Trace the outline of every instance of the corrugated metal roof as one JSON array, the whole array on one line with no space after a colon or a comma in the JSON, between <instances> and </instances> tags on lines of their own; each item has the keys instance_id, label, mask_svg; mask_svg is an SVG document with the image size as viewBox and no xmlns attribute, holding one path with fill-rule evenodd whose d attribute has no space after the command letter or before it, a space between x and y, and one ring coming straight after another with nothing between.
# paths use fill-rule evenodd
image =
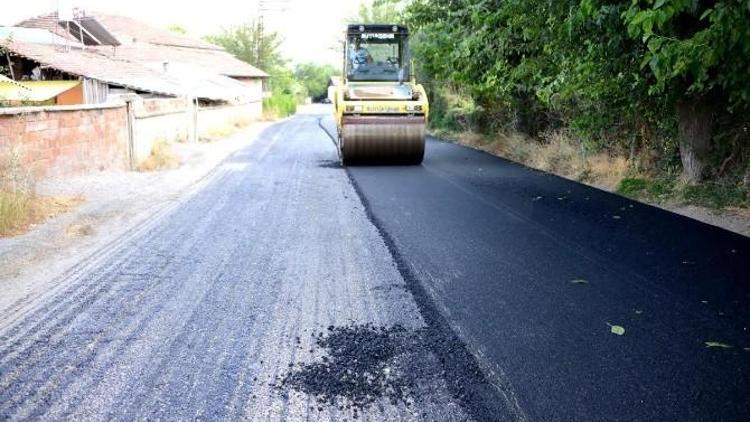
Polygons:
<instances>
[{"instance_id":1,"label":"corrugated metal roof","mask_svg":"<svg viewBox=\"0 0 750 422\"><path fill-rule=\"evenodd\" d=\"M151 62L159 61L180 62L199 65L220 74L235 77L268 77L268 74L253 66L236 58L221 47L204 41L172 32L164 29L156 28L128 17L89 12L86 17L93 17L118 39L123 44L114 51L117 57L129 60ZM43 28L72 40L76 39L59 27L56 12L23 21L16 25L20 27ZM111 47L97 47L103 54L112 55L113 51Z\"/></svg>"},{"instance_id":2,"label":"corrugated metal roof","mask_svg":"<svg viewBox=\"0 0 750 422\"><path fill-rule=\"evenodd\" d=\"M222 50L202 50L190 48L174 47L144 43L123 45L114 49L110 47L95 47L94 49L102 54L112 57L133 61L151 63L160 63L164 62L175 63L182 63L200 67L207 71L234 77L263 78L270 76L261 70L238 59L232 55Z\"/></svg>"},{"instance_id":3,"label":"corrugated metal roof","mask_svg":"<svg viewBox=\"0 0 750 422\"><path fill-rule=\"evenodd\" d=\"M239 101L249 98L250 92L248 87L233 79L207 71L201 67L177 63L172 63L167 66L168 71L164 71L162 63L144 64L110 58L93 51L74 49L67 50L53 46L1 41L0 45L4 45L9 51L54 69L73 75L89 78L135 90L173 96L186 96L225 101Z\"/></svg>"},{"instance_id":4,"label":"corrugated metal roof","mask_svg":"<svg viewBox=\"0 0 750 422\"><path fill-rule=\"evenodd\" d=\"M71 49L67 52L63 47L56 46L26 43L4 40L0 40L0 44L15 54L37 62L44 66L52 68L72 75L81 76L136 90L172 96L178 96L182 95L179 82L175 80L170 80L169 76L154 71L142 65L123 60L115 60L87 50Z\"/></svg>"},{"instance_id":5,"label":"corrugated metal roof","mask_svg":"<svg viewBox=\"0 0 750 422\"><path fill-rule=\"evenodd\" d=\"M180 34L164 29L154 27L130 17L118 15L113 15L96 12L87 12L88 16L93 16L109 31L115 35L123 44L133 41L160 45L223 51L223 48L199 39Z\"/></svg>"},{"instance_id":6,"label":"corrugated metal roof","mask_svg":"<svg viewBox=\"0 0 750 422\"><path fill-rule=\"evenodd\" d=\"M231 102L241 102L254 99L252 90L243 83L231 78L206 71L202 67L178 63L168 63L166 74L180 81L180 84L184 87L186 96L196 98L206 98ZM154 68L163 68L162 65L153 64Z\"/></svg>"}]
</instances>

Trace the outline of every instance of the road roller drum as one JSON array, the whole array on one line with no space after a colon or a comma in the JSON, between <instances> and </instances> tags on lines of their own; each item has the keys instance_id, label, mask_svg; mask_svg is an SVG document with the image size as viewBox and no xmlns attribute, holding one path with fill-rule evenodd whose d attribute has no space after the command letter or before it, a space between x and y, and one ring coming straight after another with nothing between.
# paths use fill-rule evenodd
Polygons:
<instances>
[{"instance_id":1,"label":"road roller drum","mask_svg":"<svg viewBox=\"0 0 750 422\"><path fill-rule=\"evenodd\" d=\"M346 164L386 163L417 164L421 163L424 155L425 143L425 121L423 117L413 116L374 117L370 116L346 116L343 123L340 142L340 152L342 161Z\"/></svg>"}]
</instances>

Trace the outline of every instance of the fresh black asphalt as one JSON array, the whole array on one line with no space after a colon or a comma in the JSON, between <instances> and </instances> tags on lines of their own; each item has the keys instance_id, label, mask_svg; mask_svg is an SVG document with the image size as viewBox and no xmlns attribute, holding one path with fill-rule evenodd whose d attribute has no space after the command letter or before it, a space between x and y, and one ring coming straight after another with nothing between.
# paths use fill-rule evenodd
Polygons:
<instances>
[{"instance_id":1,"label":"fresh black asphalt","mask_svg":"<svg viewBox=\"0 0 750 422\"><path fill-rule=\"evenodd\" d=\"M696 221L453 144L429 140L425 163L419 167L355 167L348 170L381 230L387 233L397 253L424 287L488 373L516 405L514 417L543 420L750 420L750 239ZM611 325L623 326L626 334L619 336L611 332ZM724 344L732 348L707 347L707 342Z\"/></svg>"},{"instance_id":2,"label":"fresh black asphalt","mask_svg":"<svg viewBox=\"0 0 750 422\"><path fill-rule=\"evenodd\" d=\"M451 143L430 140L423 166L341 167L327 133L332 123L327 116L304 114L275 125L220 166L198 190L59 278L59 290L20 310L0 310L0 420L470 420L750 420L750 239ZM612 333L612 325L625 328L623 336Z\"/></svg>"}]
</instances>

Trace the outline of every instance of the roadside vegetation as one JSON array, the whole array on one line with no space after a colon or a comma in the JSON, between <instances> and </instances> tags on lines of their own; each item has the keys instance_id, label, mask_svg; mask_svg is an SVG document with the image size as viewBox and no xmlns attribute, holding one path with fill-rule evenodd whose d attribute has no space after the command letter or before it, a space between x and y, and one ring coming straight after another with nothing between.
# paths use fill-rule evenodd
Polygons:
<instances>
[{"instance_id":1,"label":"roadside vegetation","mask_svg":"<svg viewBox=\"0 0 750 422\"><path fill-rule=\"evenodd\" d=\"M7 237L19 235L26 232L33 226L56 216L67 212L86 201L80 197L47 197L37 195L35 191L35 180L32 174L23 165L23 156L20 148L11 148L0 152L0 237Z\"/></svg>"},{"instance_id":2,"label":"roadside vegetation","mask_svg":"<svg viewBox=\"0 0 750 422\"><path fill-rule=\"evenodd\" d=\"M270 95L264 99L264 117L269 119L285 117L295 113L298 104L303 104L309 97L321 99L327 93L328 79L336 72L332 66L313 64L299 64L293 69L280 51L282 39L279 33L271 31L265 31L258 21L251 21L244 24L225 28L217 34L206 37L207 41L221 46L240 59L270 74L266 91L270 91Z\"/></svg>"},{"instance_id":3,"label":"roadside vegetation","mask_svg":"<svg viewBox=\"0 0 750 422\"><path fill-rule=\"evenodd\" d=\"M658 201L676 201L715 207L747 206L750 181L750 36L750 1L697 2L684 0L630 1L574 0L551 2L460 0L376 0L359 12L359 18L384 19L408 24L414 34L412 47L420 81L426 84L431 100L431 130L532 166L610 188L633 197Z\"/></svg>"},{"instance_id":4,"label":"roadside vegetation","mask_svg":"<svg viewBox=\"0 0 750 422\"><path fill-rule=\"evenodd\" d=\"M175 168L179 165L179 161L173 149L172 144L165 139L159 139L153 142L149 156L137 164L136 170L142 172L146 172L162 170Z\"/></svg>"},{"instance_id":5,"label":"roadside vegetation","mask_svg":"<svg viewBox=\"0 0 750 422\"><path fill-rule=\"evenodd\" d=\"M0 236L7 236L14 232L27 221L31 211L34 194L34 181L30 174L24 170L21 164L21 152L19 148L15 148L0 154Z\"/></svg>"}]
</instances>

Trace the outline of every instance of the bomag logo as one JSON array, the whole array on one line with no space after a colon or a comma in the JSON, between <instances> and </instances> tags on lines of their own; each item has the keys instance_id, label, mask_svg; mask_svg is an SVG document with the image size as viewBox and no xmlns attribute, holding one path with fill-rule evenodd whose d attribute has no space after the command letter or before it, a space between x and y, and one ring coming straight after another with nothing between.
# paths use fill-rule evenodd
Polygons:
<instances>
[{"instance_id":1,"label":"bomag logo","mask_svg":"<svg viewBox=\"0 0 750 422\"><path fill-rule=\"evenodd\" d=\"M366 111L371 112L379 112L383 113L390 112L397 112L401 111L399 107L395 106L379 105L371 105L373 106L368 106L366 107Z\"/></svg>"},{"instance_id":2,"label":"bomag logo","mask_svg":"<svg viewBox=\"0 0 750 422\"><path fill-rule=\"evenodd\" d=\"M393 39L395 38L395 34L389 33L366 33L361 35L362 40L363 39Z\"/></svg>"}]
</instances>

